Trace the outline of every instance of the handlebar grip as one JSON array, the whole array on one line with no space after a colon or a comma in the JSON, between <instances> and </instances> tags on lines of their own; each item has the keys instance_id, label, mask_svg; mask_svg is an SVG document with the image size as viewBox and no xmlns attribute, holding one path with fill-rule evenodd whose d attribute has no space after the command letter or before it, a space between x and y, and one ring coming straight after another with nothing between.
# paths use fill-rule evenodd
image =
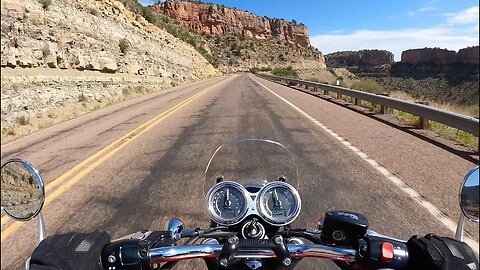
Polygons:
<instances>
[{"instance_id":1,"label":"handlebar grip","mask_svg":"<svg viewBox=\"0 0 480 270\"><path fill-rule=\"evenodd\" d=\"M360 250L359 254L367 269L380 269L385 268L401 270L403 269L407 269L409 261L408 249L406 243L386 238L374 236L365 237L364 244L360 243Z\"/></svg>"}]
</instances>

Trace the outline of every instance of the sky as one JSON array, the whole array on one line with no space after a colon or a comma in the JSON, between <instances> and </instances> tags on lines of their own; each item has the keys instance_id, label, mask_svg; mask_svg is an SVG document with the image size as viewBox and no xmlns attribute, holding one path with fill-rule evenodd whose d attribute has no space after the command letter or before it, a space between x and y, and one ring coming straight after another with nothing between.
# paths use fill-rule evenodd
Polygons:
<instances>
[{"instance_id":1,"label":"sky","mask_svg":"<svg viewBox=\"0 0 480 270\"><path fill-rule=\"evenodd\" d=\"M325 54L337 51L368 49L383 49L393 52L396 60L400 60L401 52L408 49L430 47L439 47L457 51L461 48L479 45L479 1L465 0L373 0L366 1L352 0L323 1L313 0L241 0L208 0L210 2L249 11L258 15L274 18L282 18L289 21L293 19L300 23L304 23L308 28L312 46L316 47ZM144 5L151 5L159 0L138 0Z\"/></svg>"}]
</instances>

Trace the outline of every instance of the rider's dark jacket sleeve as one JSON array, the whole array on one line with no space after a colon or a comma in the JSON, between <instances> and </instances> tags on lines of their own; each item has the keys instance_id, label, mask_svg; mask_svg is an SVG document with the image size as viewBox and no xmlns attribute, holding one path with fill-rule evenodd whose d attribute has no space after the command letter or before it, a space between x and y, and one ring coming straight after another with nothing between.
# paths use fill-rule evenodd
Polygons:
<instances>
[{"instance_id":1,"label":"rider's dark jacket sleeve","mask_svg":"<svg viewBox=\"0 0 480 270\"><path fill-rule=\"evenodd\" d=\"M40 243L33 253L30 262L30 269L33 270L61 270L101 270L100 258L103 247L110 242L110 238L109 234L103 231L96 231L90 234L78 233L70 233L59 235L54 235L46 238Z\"/></svg>"}]
</instances>

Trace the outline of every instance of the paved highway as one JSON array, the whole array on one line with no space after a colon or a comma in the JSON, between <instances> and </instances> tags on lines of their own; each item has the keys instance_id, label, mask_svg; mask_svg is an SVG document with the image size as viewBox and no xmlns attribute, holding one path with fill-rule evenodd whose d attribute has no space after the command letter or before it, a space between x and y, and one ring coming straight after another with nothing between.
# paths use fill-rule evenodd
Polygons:
<instances>
[{"instance_id":1,"label":"paved highway","mask_svg":"<svg viewBox=\"0 0 480 270\"><path fill-rule=\"evenodd\" d=\"M47 186L47 198L44 214L48 234L76 231L86 232L104 228L115 238L143 229L163 229L168 218L179 217L190 227L205 227L208 223L203 206L202 177L208 160L218 146L233 139L250 137L271 139L282 143L294 154L299 175L303 210L293 226L312 227L325 211L342 209L364 213L369 219L371 229L399 238L407 238L414 234L437 233L443 235L452 235L451 221L458 218L456 205L442 202L447 196L455 204L461 176L478 161L465 160L441 148L433 147L433 151L444 153L448 160L433 163L440 168L444 162L457 169L445 176L453 178L452 183L436 182L416 182L415 175L430 175L435 169L425 167L421 160L412 165L400 148L398 156L387 149L377 149L382 139L389 141L391 137L365 141L374 126L384 124L336 105L250 75L233 75L169 89L100 110L2 146L2 163L12 155L27 159L39 169ZM33 251L37 237L36 222L20 224L2 217L1 269L22 269L25 258ZM391 170L414 190L423 194L420 202L393 183L384 169ZM336 269L332 263L313 259L304 259L298 269ZM204 269L198 260L178 264L177 269ZM444 221L421 202L432 202L436 209L447 216ZM419 138L397 131L399 140L406 136L415 143L423 144ZM336 106L339 114L333 117L322 111ZM361 150L356 152L339 138L339 134ZM364 158L364 152L386 167L372 165L372 158ZM437 188L431 195L427 189L435 184L447 188ZM470 236L478 236L478 229L471 225ZM324 129L315 119L330 127ZM418 150L420 156L423 150L409 149L412 154ZM346 128L342 121L352 121ZM390 155L380 155L381 150Z\"/></svg>"}]
</instances>

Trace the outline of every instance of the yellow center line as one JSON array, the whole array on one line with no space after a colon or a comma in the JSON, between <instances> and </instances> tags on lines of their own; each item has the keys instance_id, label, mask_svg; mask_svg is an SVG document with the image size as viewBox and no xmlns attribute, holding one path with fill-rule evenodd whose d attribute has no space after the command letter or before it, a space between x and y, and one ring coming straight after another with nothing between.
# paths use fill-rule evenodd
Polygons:
<instances>
[{"instance_id":1,"label":"yellow center line","mask_svg":"<svg viewBox=\"0 0 480 270\"><path fill-rule=\"evenodd\" d=\"M228 81L233 77L217 83L207 88L167 110L134 129L81 162L45 186L46 195L44 207L55 199L89 173L134 140L182 108L189 104L202 95L209 91L215 86L221 83ZM0 242L3 242L8 236L19 228L24 222L15 221L1 232L1 238ZM1 219L1 224L2 226L11 219L7 216L3 216ZM61 185L60 184L74 173L81 169L83 169L73 177ZM55 191L50 194L46 192L51 190L58 185L60 185ZM93 161L95 161L85 168L83 167ZM100 156L105 153L107 153L104 156Z\"/></svg>"}]
</instances>

